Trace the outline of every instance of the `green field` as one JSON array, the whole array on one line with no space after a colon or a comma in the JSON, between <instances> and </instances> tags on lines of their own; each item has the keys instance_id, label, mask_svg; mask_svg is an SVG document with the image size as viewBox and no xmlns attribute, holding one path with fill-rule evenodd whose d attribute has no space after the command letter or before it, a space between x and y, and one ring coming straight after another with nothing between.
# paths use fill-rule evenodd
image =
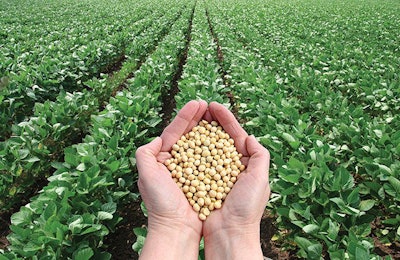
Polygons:
<instances>
[{"instance_id":1,"label":"green field","mask_svg":"<svg viewBox=\"0 0 400 260\"><path fill-rule=\"evenodd\" d=\"M184 104L193 99L221 102L232 111L249 134L253 134L271 153L270 177L272 193L262 224L261 238L264 255L272 258L343 259L400 259L400 2L396 0L269 0L265 1L225 0L216 1L206 0L119 0L47 0L0 0L0 259L136 259L146 233L145 218L140 207L135 156L136 149L158 135ZM122 245L115 242L117 237L125 240Z\"/></svg>"}]
</instances>

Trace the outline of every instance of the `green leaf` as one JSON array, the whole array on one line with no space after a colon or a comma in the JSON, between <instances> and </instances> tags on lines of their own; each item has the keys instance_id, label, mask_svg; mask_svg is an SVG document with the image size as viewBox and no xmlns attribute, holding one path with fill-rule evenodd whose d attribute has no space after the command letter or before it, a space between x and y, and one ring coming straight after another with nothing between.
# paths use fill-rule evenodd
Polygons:
<instances>
[{"instance_id":1,"label":"green leaf","mask_svg":"<svg viewBox=\"0 0 400 260\"><path fill-rule=\"evenodd\" d=\"M64 159L66 163L70 164L71 165L77 165L77 160L76 162L77 156L70 153L65 153Z\"/></svg>"},{"instance_id":2,"label":"green leaf","mask_svg":"<svg viewBox=\"0 0 400 260\"><path fill-rule=\"evenodd\" d=\"M303 237L297 236L295 237L295 241L299 246L300 247L304 250L306 250L308 247L314 245L312 244L314 243L309 240Z\"/></svg>"},{"instance_id":3,"label":"green leaf","mask_svg":"<svg viewBox=\"0 0 400 260\"><path fill-rule=\"evenodd\" d=\"M34 252L39 250L42 249L42 245L38 244L36 244L32 241L29 241L24 247L24 251L29 252Z\"/></svg>"},{"instance_id":4,"label":"green leaf","mask_svg":"<svg viewBox=\"0 0 400 260\"><path fill-rule=\"evenodd\" d=\"M382 138L383 134L381 130L377 129L373 130L376 135L378 138Z\"/></svg>"},{"instance_id":5,"label":"green leaf","mask_svg":"<svg viewBox=\"0 0 400 260\"><path fill-rule=\"evenodd\" d=\"M316 153L313 149L310 153L310 156L313 161L316 161L317 158Z\"/></svg>"},{"instance_id":6,"label":"green leaf","mask_svg":"<svg viewBox=\"0 0 400 260\"><path fill-rule=\"evenodd\" d=\"M34 156L28 159L23 160L27 162L30 163L40 161L40 159L38 157Z\"/></svg>"},{"instance_id":7,"label":"green leaf","mask_svg":"<svg viewBox=\"0 0 400 260\"><path fill-rule=\"evenodd\" d=\"M118 135L114 135L110 138L110 142L109 140L108 145L110 148L111 149L115 151L117 149L118 143Z\"/></svg>"},{"instance_id":8,"label":"green leaf","mask_svg":"<svg viewBox=\"0 0 400 260\"><path fill-rule=\"evenodd\" d=\"M380 168L382 172L383 170L383 173L388 174L392 174L392 170L387 166L382 164L377 164L379 168L379 170Z\"/></svg>"},{"instance_id":9,"label":"green leaf","mask_svg":"<svg viewBox=\"0 0 400 260\"><path fill-rule=\"evenodd\" d=\"M354 180L351 174L343 167L339 167L335 172L334 177L333 175L333 180L328 180L327 185L331 184L332 185L328 187L328 190L333 190L337 191L351 189L354 185Z\"/></svg>"},{"instance_id":10,"label":"green leaf","mask_svg":"<svg viewBox=\"0 0 400 260\"><path fill-rule=\"evenodd\" d=\"M47 220L51 217L56 214L57 210L56 204L54 202L50 201L48 205L47 205L45 210L44 211L43 215L45 219L46 220Z\"/></svg>"},{"instance_id":11,"label":"green leaf","mask_svg":"<svg viewBox=\"0 0 400 260\"><path fill-rule=\"evenodd\" d=\"M76 148L76 150L78 154L79 155L83 157L88 156L89 154L89 152L87 150L88 146L83 144L79 145L77 145Z\"/></svg>"},{"instance_id":12,"label":"green leaf","mask_svg":"<svg viewBox=\"0 0 400 260\"><path fill-rule=\"evenodd\" d=\"M86 167L84 163L81 163L75 168L79 171L85 171Z\"/></svg>"},{"instance_id":13,"label":"green leaf","mask_svg":"<svg viewBox=\"0 0 400 260\"><path fill-rule=\"evenodd\" d=\"M309 233L314 233L318 231L319 230L319 226L315 224L309 224L307 225L302 228L304 232L308 233L311 234Z\"/></svg>"},{"instance_id":14,"label":"green leaf","mask_svg":"<svg viewBox=\"0 0 400 260\"><path fill-rule=\"evenodd\" d=\"M355 259L360 260L367 260L371 259L369 253L365 248L358 246L357 246L355 250Z\"/></svg>"},{"instance_id":15,"label":"green leaf","mask_svg":"<svg viewBox=\"0 0 400 260\"><path fill-rule=\"evenodd\" d=\"M97 231L101 230L102 226L101 224L94 224L92 225L88 228L84 230L84 231L79 234L82 235L83 235L96 232Z\"/></svg>"},{"instance_id":16,"label":"green leaf","mask_svg":"<svg viewBox=\"0 0 400 260\"><path fill-rule=\"evenodd\" d=\"M17 189L14 185L13 187L11 187L8 193L9 193L9 195L13 196L13 194L14 196L17 191Z\"/></svg>"},{"instance_id":17,"label":"green leaf","mask_svg":"<svg viewBox=\"0 0 400 260\"><path fill-rule=\"evenodd\" d=\"M144 203L144 201L143 203L142 201L140 206L143 213L146 218L148 215L147 209Z\"/></svg>"},{"instance_id":18,"label":"green leaf","mask_svg":"<svg viewBox=\"0 0 400 260\"><path fill-rule=\"evenodd\" d=\"M94 254L93 250L90 248L85 247L87 248L83 248L76 250L73 254L73 259L80 260L89 260Z\"/></svg>"},{"instance_id":19,"label":"green leaf","mask_svg":"<svg viewBox=\"0 0 400 260\"><path fill-rule=\"evenodd\" d=\"M141 251L144 245L145 239L145 238L147 235L147 230L143 228L134 228L134 232L136 236L137 237L135 242L132 246L132 249L140 254Z\"/></svg>"},{"instance_id":20,"label":"green leaf","mask_svg":"<svg viewBox=\"0 0 400 260\"><path fill-rule=\"evenodd\" d=\"M337 222L333 222L330 218L329 220L329 225L328 234L328 238L332 240L333 241L337 238L339 230L339 224Z\"/></svg>"},{"instance_id":21,"label":"green leaf","mask_svg":"<svg viewBox=\"0 0 400 260\"><path fill-rule=\"evenodd\" d=\"M110 138L110 136L106 129L102 128L99 128L98 131L108 138Z\"/></svg>"},{"instance_id":22,"label":"green leaf","mask_svg":"<svg viewBox=\"0 0 400 260\"><path fill-rule=\"evenodd\" d=\"M345 259L345 251L342 249L339 250L336 248L332 249L330 249L329 252L329 256L331 260L341 260Z\"/></svg>"},{"instance_id":23,"label":"green leaf","mask_svg":"<svg viewBox=\"0 0 400 260\"><path fill-rule=\"evenodd\" d=\"M364 200L360 202L360 207L358 208L362 211L367 211L371 209L374 205L375 204L375 200L371 200L372 199L368 200Z\"/></svg>"},{"instance_id":24,"label":"green leaf","mask_svg":"<svg viewBox=\"0 0 400 260\"><path fill-rule=\"evenodd\" d=\"M106 252L96 252L96 253L92 258L92 259L99 260L109 260L113 257L112 256L110 253Z\"/></svg>"},{"instance_id":25,"label":"green leaf","mask_svg":"<svg viewBox=\"0 0 400 260\"><path fill-rule=\"evenodd\" d=\"M14 225L20 225L29 224L31 221L32 213L29 209L25 208L21 208L21 210L11 216L11 223Z\"/></svg>"},{"instance_id":26,"label":"green leaf","mask_svg":"<svg viewBox=\"0 0 400 260\"><path fill-rule=\"evenodd\" d=\"M382 220L382 223L386 225L399 225L400 223L400 216L397 218L391 218L384 220Z\"/></svg>"},{"instance_id":27,"label":"green leaf","mask_svg":"<svg viewBox=\"0 0 400 260\"><path fill-rule=\"evenodd\" d=\"M321 259L322 257L322 245L320 243L316 243L308 247L306 251L307 251L308 257L310 259Z\"/></svg>"},{"instance_id":28,"label":"green leaf","mask_svg":"<svg viewBox=\"0 0 400 260\"><path fill-rule=\"evenodd\" d=\"M337 197L329 199L331 201L335 203L338 207L342 209L346 207L346 206L344 202L341 198Z\"/></svg>"},{"instance_id":29,"label":"green leaf","mask_svg":"<svg viewBox=\"0 0 400 260\"><path fill-rule=\"evenodd\" d=\"M92 259L99 260L110 260L112 256L110 253L106 252L96 252L96 253L92 258Z\"/></svg>"},{"instance_id":30,"label":"green leaf","mask_svg":"<svg viewBox=\"0 0 400 260\"><path fill-rule=\"evenodd\" d=\"M103 211L99 211L98 214L98 219L101 220L112 219L113 217L113 215L111 213Z\"/></svg>"},{"instance_id":31,"label":"green leaf","mask_svg":"<svg viewBox=\"0 0 400 260\"><path fill-rule=\"evenodd\" d=\"M120 162L118 161L114 161L110 163L106 166L110 169L110 170L112 173L116 172L118 169L120 165Z\"/></svg>"},{"instance_id":32,"label":"green leaf","mask_svg":"<svg viewBox=\"0 0 400 260\"><path fill-rule=\"evenodd\" d=\"M354 189L353 189L349 195L346 200L349 205L354 204L358 202L359 200L359 187L358 187Z\"/></svg>"},{"instance_id":33,"label":"green leaf","mask_svg":"<svg viewBox=\"0 0 400 260\"><path fill-rule=\"evenodd\" d=\"M288 165L292 169L299 170L300 172L304 172L306 169L305 164L302 162L293 157L292 156L289 160Z\"/></svg>"},{"instance_id":34,"label":"green leaf","mask_svg":"<svg viewBox=\"0 0 400 260\"><path fill-rule=\"evenodd\" d=\"M116 212L116 210L117 206L115 202L108 202L110 203L103 204L101 208L103 212L104 211L112 214Z\"/></svg>"},{"instance_id":35,"label":"green leaf","mask_svg":"<svg viewBox=\"0 0 400 260\"><path fill-rule=\"evenodd\" d=\"M145 228L137 227L139 228L134 228L133 230L135 235L137 236L141 236L146 237L147 235L147 229Z\"/></svg>"},{"instance_id":36,"label":"green leaf","mask_svg":"<svg viewBox=\"0 0 400 260\"><path fill-rule=\"evenodd\" d=\"M400 180L399 180L396 178L392 176L389 176L388 178L388 182L392 185L395 190L397 194L400 194Z\"/></svg>"},{"instance_id":37,"label":"green leaf","mask_svg":"<svg viewBox=\"0 0 400 260\"><path fill-rule=\"evenodd\" d=\"M4 253L4 252L0 250L0 254L1 252L0 256L0 260L7 260L15 258L13 257L15 256L11 256L7 257L3 255ZM1 101L1 95L0 97L0 103Z\"/></svg>"},{"instance_id":38,"label":"green leaf","mask_svg":"<svg viewBox=\"0 0 400 260\"><path fill-rule=\"evenodd\" d=\"M283 139L287 141L290 145L292 148L296 149L298 148L300 144L295 138L295 137L288 133L283 133L282 135Z\"/></svg>"},{"instance_id":39,"label":"green leaf","mask_svg":"<svg viewBox=\"0 0 400 260\"><path fill-rule=\"evenodd\" d=\"M296 184L298 183L300 178L301 178L301 174L279 174L280 177L285 181L291 183Z\"/></svg>"}]
</instances>

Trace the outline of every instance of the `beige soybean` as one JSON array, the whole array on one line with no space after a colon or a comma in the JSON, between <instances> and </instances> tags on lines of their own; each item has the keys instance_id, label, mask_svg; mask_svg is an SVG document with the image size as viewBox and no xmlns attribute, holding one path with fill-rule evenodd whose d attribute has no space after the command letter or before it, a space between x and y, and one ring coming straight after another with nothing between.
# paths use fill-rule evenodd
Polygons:
<instances>
[{"instance_id":1,"label":"beige soybean","mask_svg":"<svg viewBox=\"0 0 400 260\"><path fill-rule=\"evenodd\" d=\"M165 165L171 173L171 176L183 192L187 198L189 203L202 221L206 220L213 210L221 208L225 199L239 176L240 172L246 169L240 160L242 154L238 153L234 145L234 141L222 128L216 121L208 122L203 120L188 133L184 135L172 146L171 153L172 158L165 161Z\"/></svg>"}]
</instances>

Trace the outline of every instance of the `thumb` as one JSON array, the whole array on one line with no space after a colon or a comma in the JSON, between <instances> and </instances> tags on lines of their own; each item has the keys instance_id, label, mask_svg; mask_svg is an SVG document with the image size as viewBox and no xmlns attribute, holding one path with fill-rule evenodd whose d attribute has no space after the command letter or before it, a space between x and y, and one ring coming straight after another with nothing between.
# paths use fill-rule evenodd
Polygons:
<instances>
[{"instance_id":1,"label":"thumb","mask_svg":"<svg viewBox=\"0 0 400 260\"><path fill-rule=\"evenodd\" d=\"M153 166L158 164L156 157L160 152L162 145L162 140L159 136L151 142L138 148L136 152L136 160L139 173L144 171L149 165Z\"/></svg>"},{"instance_id":2,"label":"thumb","mask_svg":"<svg viewBox=\"0 0 400 260\"><path fill-rule=\"evenodd\" d=\"M251 175L252 174L256 174L265 175L268 181L268 177L270 162L270 156L269 151L258 142L254 136L255 135L251 135L246 138L246 142L247 150L250 156L247 168Z\"/></svg>"}]
</instances>

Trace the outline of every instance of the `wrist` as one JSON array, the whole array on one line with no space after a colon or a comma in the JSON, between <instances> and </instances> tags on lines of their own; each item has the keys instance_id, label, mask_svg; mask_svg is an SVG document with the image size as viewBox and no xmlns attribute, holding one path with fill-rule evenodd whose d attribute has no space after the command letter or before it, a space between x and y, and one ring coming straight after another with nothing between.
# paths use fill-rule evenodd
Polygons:
<instances>
[{"instance_id":1,"label":"wrist","mask_svg":"<svg viewBox=\"0 0 400 260\"><path fill-rule=\"evenodd\" d=\"M205 232L204 238L206 259L263 259L263 255L261 250L260 237L260 229L259 225L255 226L241 226L230 228L223 228L211 231L212 232Z\"/></svg>"},{"instance_id":2,"label":"wrist","mask_svg":"<svg viewBox=\"0 0 400 260\"><path fill-rule=\"evenodd\" d=\"M198 259L199 245L201 239L200 234L190 227L180 224L172 225L156 223L152 222L149 218L148 233L139 259Z\"/></svg>"}]
</instances>

